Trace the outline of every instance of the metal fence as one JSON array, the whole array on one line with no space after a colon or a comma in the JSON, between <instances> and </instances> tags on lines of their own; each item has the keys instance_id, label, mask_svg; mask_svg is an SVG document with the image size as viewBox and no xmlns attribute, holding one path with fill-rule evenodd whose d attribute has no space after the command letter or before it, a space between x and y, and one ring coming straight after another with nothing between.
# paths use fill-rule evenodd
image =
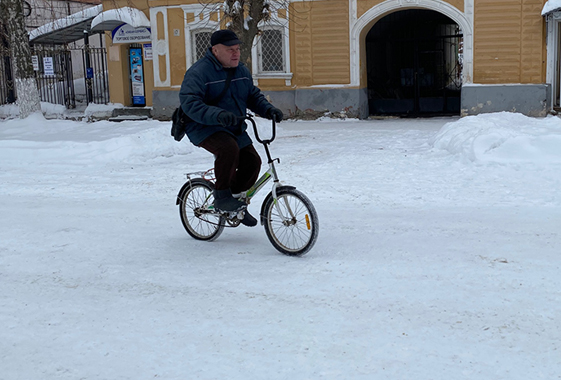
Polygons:
<instances>
[{"instance_id":1,"label":"metal fence","mask_svg":"<svg viewBox=\"0 0 561 380\"><path fill-rule=\"evenodd\" d=\"M51 48L40 46L34 46L32 54L35 60L34 66L39 93L41 101L46 102L65 105L68 109L76 108L76 97L74 85L72 62L72 56L69 49Z\"/></svg>"},{"instance_id":2,"label":"metal fence","mask_svg":"<svg viewBox=\"0 0 561 380\"><path fill-rule=\"evenodd\" d=\"M109 102L109 91L107 69L106 49L86 47L79 49L72 49L62 46L53 46L33 45L32 50L32 57L39 94L41 101L63 105L71 110L81 103L87 104L92 103L105 104ZM10 55L6 47L0 45L0 105L15 102L17 95L14 86Z\"/></svg>"},{"instance_id":3,"label":"metal fence","mask_svg":"<svg viewBox=\"0 0 561 380\"><path fill-rule=\"evenodd\" d=\"M85 80L86 98L89 103L105 104L109 102L109 91L107 69L107 57L105 48L90 48L92 47L82 49L82 56L83 66L86 74L84 80Z\"/></svg>"}]
</instances>

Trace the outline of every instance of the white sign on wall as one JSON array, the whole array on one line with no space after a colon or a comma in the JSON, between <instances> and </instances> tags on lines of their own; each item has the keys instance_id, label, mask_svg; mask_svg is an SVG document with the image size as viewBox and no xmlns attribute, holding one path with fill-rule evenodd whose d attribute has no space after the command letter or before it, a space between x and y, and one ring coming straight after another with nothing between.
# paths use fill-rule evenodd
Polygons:
<instances>
[{"instance_id":1,"label":"white sign on wall","mask_svg":"<svg viewBox=\"0 0 561 380\"><path fill-rule=\"evenodd\" d=\"M152 60L153 58L152 44L150 43L146 44L143 44L144 58L146 60Z\"/></svg>"},{"instance_id":2,"label":"white sign on wall","mask_svg":"<svg viewBox=\"0 0 561 380\"><path fill-rule=\"evenodd\" d=\"M51 57L43 57L43 63L44 71L44 75L49 76L53 76L55 75L54 70L53 58Z\"/></svg>"},{"instance_id":3,"label":"white sign on wall","mask_svg":"<svg viewBox=\"0 0 561 380\"><path fill-rule=\"evenodd\" d=\"M39 61L38 56L35 55L31 57L32 59L32 63L34 71L39 71Z\"/></svg>"},{"instance_id":4,"label":"white sign on wall","mask_svg":"<svg viewBox=\"0 0 561 380\"><path fill-rule=\"evenodd\" d=\"M151 33L150 28L143 27L135 28L128 24L124 24L114 29L112 33L113 43L134 43L151 41Z\"/></svg>"}]
</instances>

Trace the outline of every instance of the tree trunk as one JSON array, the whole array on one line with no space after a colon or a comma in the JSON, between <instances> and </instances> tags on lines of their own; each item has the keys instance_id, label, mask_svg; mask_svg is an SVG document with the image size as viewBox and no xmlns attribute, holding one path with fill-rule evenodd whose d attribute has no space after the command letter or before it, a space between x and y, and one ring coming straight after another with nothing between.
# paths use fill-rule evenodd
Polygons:
<instances>
[{"instance_id":1,"label":"tree trunk","mask_svg":"<svg viewBox=\"0 0 561 380\"><path fill-rule=\"evenodd\" d=\"M264 0L226 0L224 10L229 26L228 28L235 32L242 42L241 49L241 56L240 60L247 66L250 71L252 70L251 50L255 36L259 33L258 25L261 20L267 21L269 17L269 7Z\"/></svg>"},{"instance_id":2,"label":"tree trunk","mask_svg":"<svg viewBox=\"0 0 561 380\"><path fill-rule=\"evenodd\" d=\"M9 38L10 51L12 59L12 65L17 96L17 102L20 112L20 118L25 118L32 113L41 111L40 100L33 69L28 34L25 28L25 23L23 13L23 4L22 0L1 0L0 10L5 19L5 24Z\"/></svg>"}]
</instances>

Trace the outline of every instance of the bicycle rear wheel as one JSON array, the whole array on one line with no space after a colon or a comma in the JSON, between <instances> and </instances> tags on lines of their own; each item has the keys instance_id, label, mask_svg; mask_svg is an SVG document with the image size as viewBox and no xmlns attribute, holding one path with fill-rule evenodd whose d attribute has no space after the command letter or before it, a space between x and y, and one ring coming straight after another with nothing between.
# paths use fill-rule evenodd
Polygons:
<instances>
[{"instance_id":1,"label":"bicycle rear wheel","mask_svg":"<svg viewBox=\"0 0 561 380\"><path fill-rule=\"evenodd\" d=\"M224 218L216 214L205 212L208 206L215 202L212 193L214 185L210 182L200 178L196 178L185 184L178 196L178 201L180 217L183 225L189 235L197 240L212 241L219 237L223 231L225 222Z\"/></svg>"},{"instance_id":2,"label":"bicycle rear wheel","mask_svg":"<svg viewBox=\"0 0 561 380\"><path fill-rule=\"evenodd\" d=\"M272 196L267 197L266 202L263 208L264 226L267 236L274 247L282 253L291 256L301 256L308 252L314 245L318 237L319 227L318 217L315 208L309 199L301 192L293 188L282 188L277 191L277 203Z\"/></svg>"}]
</instances>

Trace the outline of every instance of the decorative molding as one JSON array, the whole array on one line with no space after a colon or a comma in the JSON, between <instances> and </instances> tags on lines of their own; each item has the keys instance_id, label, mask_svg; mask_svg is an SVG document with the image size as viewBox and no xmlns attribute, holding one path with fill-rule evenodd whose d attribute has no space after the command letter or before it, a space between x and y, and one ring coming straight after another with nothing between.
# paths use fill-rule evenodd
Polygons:
<instances>
[{"instance_id":1,"label":"decorative molding","mask_svg":"<svg viewBox=\"0 0 561 380\"><path fill-rule=\"evenodd\" d=\"M349 0L349 25L354 25L352 24L356 23L358 16L358 9L357 0Z\"/></svg>"},{"instance_id":2,"label":"decorative molding","mask_svg":"<svg viewBox=\"0 0 561 380\"><path fill-rule=\"evenodd\" d=\"M167 12L167 7L157 7L153 8L150 8L150 21L152 33L152 42L155 55L153 61L154 87L169 87L171 82L171 69L169 49L168 21ZM157 21L159 13L163 14L164 32L164 39L158 39L157 32L158 28ZM160 76L160 56L165 56L165 71L166 77L163 81Z\"/></svg>"},{"instance_id":3,"label":"decorative molding","mask_svg":"<svg viewBox=\"0 0 561 380\"><path fill-rule=\"evenodd\" d=\"M291 86L291 82L293 75L293 73L259 73L251 75L253 76L254 84L257 86L259 82L259 79L284 79L285 81L285 85L287 86Z\"/></svg>"},{"instance_id":4,"label":"decorative molding","mask_svg":"<svg viewBox=\"0 0 561 380\"><path fill-rule=\"evenodd\" d=\"M546 52L547 56L546 61L546 83L551 84L551 103L552 107L561 104L561 100L556 96L558 89L561 84L561 79L557 73L556 67L560 64L557 60L559 45L559 37L560 39L559 29L561 24L559 12L554 12L545 16L546 18L547 31L546 42Z\"/></svg>"},{"instance_id":5,"label":"decorative molding","mask_svg":"<svg viewBox=\"0 0 561 380\"><path fill-rule=\"evenodd\" d=\"M466 38L466 34L464 31L464 50L463 52L464 58L462 75L463 77L463 83L473 83L473 37L474 15L474 0L464 0L464 13L468 22L471 27L470 31L469 38L470 39ZM470 57L469 62L465 57Z\"/></svg>"}]
</instances>

